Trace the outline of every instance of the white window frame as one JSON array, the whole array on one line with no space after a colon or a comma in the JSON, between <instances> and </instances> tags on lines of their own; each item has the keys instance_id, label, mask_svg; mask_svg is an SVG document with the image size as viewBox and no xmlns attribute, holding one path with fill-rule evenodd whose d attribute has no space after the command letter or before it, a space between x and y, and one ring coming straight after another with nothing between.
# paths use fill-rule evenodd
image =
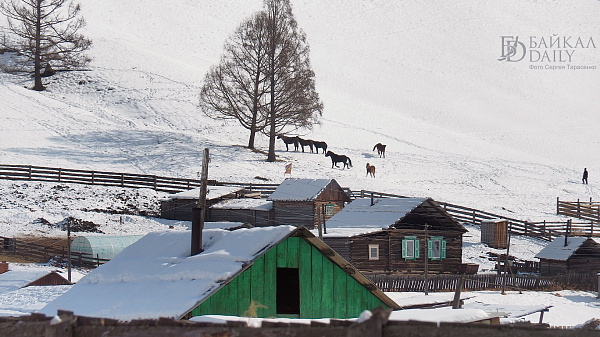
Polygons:
<instances>
[{"instance_id":1,"label":"white window frame","mask_svg":"<svg viewBox=\"0 0 600 337\"><path fill-rule=\"evenodd\" d=\"M380 255L379 252L379 245L377 244L369 244L368 247L368 252L369 260L379 260ZM372 253L375 252L375 254Z\"/></svg>"}]
</instances>

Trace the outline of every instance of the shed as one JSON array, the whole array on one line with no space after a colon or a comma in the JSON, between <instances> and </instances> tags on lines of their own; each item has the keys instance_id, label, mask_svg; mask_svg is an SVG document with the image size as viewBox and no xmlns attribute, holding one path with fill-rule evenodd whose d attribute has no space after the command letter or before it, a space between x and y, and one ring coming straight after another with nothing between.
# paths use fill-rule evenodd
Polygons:
<instances>
[{"instance_id":1,"label":"shed","mask_svg":"<svg viewBox=\"0 0 600 337\"><path fill-rule=\"evenodd\" d=\"M68 280L55 271L51 270L35 269L21 269L10 270L0 274L0 294L31 286L69 285L71 284Z\"/></svg>"},{"instance_id":2,"label":"shed","mask_svg":"<svg viewBox=\"0 0 600 337\"><path fill-rule=\"evenodd\" d=\"M482 221L480 225L481 233L481 242L484 243L493 248L500 249L506 249L508 246L508 220L496 220Z\"/></svg>"},{"instance_id":3,"label":"shed","mask_svg":"<svg viewBox=\"0 0 600 337\"><path fill-rule=\"evenodd\" d=\"M108 260L113 258L128 246L140 239L144 235L113 236L103 235L84 235L75 237L71 244L71 251L77 253L89 255L91 259L104 259Z\"/></svg>"},{"instance_id":4,"label":"shed","mask_svg":"<svg viewBox=\"0 0 600 337\"><path fill-rule=\"evenodd\" d=\"M427 268L430 273L457 273L462 261L462 236L467 230L461 225L436 202L430 198L380 198L376 199L360 198L353 201L326 223L327 233L323 240L362 272L391 273L406 273L423 274L425 269L425 258L427 258Z\"/></svg>"},{"instance_id":5,"label":"shed","mask_svg":"<svg viewBox=\"0 0 600 337\"><path fill-rule=\"evenodd\" d=\"M196 205L199 199L200 192L199 188L189 190L169 195L169 197L160 201L161 214L161 218L175 220L192 221L192 210ZM207 208L223 200L235 198L243 194L243 188L234 186L208 186L206 200L207 204ZM209 220L208 215L206 220Z\"/></svg>"},{"instance_id":6,"label":"shed","mask_svg":"<svg viewBox=\"0 0 600 337\"><path fill-rule=\"evenodd\" d=\"M594 238L578 237L557 237L539 252L534 256L540 260L540 274L544 276L572 273L595 273L600 272L600 245Z\"/></svg>"},{"instance_id":7,"label":"shed","mask_svg":"<svg viewBox=\"0 0 600 337\"><path fill-rule=\"evenodd\" d=\"M304 226L311 229L317 226L322 222L323 217L327 220L344 208L345 204L352 200L334 179L309 179L289 178L284 180L268 198L268 200L273 202L274 218L274 224L284 224L298 226Z\"/></svg>"},{"instance_id":8,"label":"shed","mask_svg":"<svg viewBox=\"0 0 600 337\"><path fill-rule=\"evenodd\" d=\"M124 320L166 317L183 318L207 314L262 317L335 318L358 317L362 311L382 306L397 309L397 305L370 281L306 229L289 226L241 228L233 231L218 229L203 230L202 253L190 257L191 231L166 231L150 233L126 249L112 260L96 269L82 279L66 293L43 308L42 313L55 316L57 309L69 310L78 315L114 318Z\"/></svg>"},{"instance_id":9,"label":"shed","mask_svg":"<svg viewBox=\"0 0 600 337\"><path fill-rule=\"evenodd\" d=\"M211 221L231 221L245 223L257 227L261 227L273 225L273 202L262 199L254 199L248 198L240 199L233 199L225 200L213 205L209 209L209 217Z\"/></svg>"}]
</instances>

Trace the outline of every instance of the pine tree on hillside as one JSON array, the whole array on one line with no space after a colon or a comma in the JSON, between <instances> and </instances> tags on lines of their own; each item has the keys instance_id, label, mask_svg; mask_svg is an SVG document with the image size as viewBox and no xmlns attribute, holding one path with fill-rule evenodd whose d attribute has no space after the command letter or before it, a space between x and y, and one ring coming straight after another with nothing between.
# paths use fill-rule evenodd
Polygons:
<instances>
[{"instance_id":1,"label":"pine tree on hillside","mask_svg":"<svg viewBox=\"0 0 600 337\"><path fill-rule=\"evenodd\" d=\"M305 34L298 27L292 12L289 0L265 0L265 10L256 14L249 20L243 23L225 45L225 51L219 65L212 67L206 76L200 97L200 107L209 117L227 119L237 119L242 125L250 130L249 148L254 148L255 133L262 132L269 137L268 161L275 161L275 141L277 134L302 128L309 129L319 122L318 118L322 115L323 106L315 89L314 73L309 62L309 49Z\"/></svg>"},{"instance_id":2,"label":"pine tree on hillside","mask_svg":"<svg viewBox=\"0 0 600 337\"><path fill-rule=\"evenodd\" d=\"M322 115L323 105L315 88L315 75L311 67L309 57L309 47L304 32L298 28L289 0L265 0L268 23L268 58L267 73L269 77L270 92L269 109L269 148L267 161L275 162L275 143L276 135L286 128L305 128L310 129L315 124L319 123L318 117Z\"/></svg>"},{"instance_id":3,"label":"pine tree on hillside","mask_svg":"<svg viewBox=\"0 0 600 337\"><path fill-rule=\"evenodd\" d=\"M88 64L91 59L83 54L91 45L91 41L77 32L86 24L83 18L79 16L80 6L71 1L63 0L5 0L0 3L0 12L7 17L10 31L16 36L17 46L4 46L10 49L16 50L26 56L29 64L33 59L34 85L34 90L40 91L45 90L40 77L52 74L56 71L80 68Z\"/></svg>"},{"instance_id":4,"label":"pine tree on hillside","mask_svg":"<svg viewBox=\"0 0 600 337\"><path fill-rule=\"evenodd\" d=\"M266 37L266 18L264 12L259 12L243 23L228 40L224 46L225 51L220 63L212 67L206 75L200 96L200 107L207 116L217 119L231 119L238 120L242 126L251 131L247 146L253 150L256 133L264 130L267 125L267 121L264 98L268 89L265 68L267 61L265 37Z\"/></svg>"}]
</instances>

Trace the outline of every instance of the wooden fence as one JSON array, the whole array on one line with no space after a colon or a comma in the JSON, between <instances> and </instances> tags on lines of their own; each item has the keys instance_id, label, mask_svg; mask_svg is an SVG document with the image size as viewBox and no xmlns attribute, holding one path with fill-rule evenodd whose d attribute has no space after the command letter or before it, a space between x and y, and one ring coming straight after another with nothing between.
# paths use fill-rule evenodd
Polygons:
<instances>
[{"instance_id":1,"label":"wooden fence","mask_svg":"<svg viewBox=\"0 0 600 337\"><path fill-rule=\"evenodd\" d=\"M508 275L490 274L485 274L465 275L462 289L466 291L499 290L505 285L507 290L545 290L550 291L555 290L570 289L588 291L597 291L598 277L594 272L593 274L569 274L554 276L543 276L527 274ZM371 274L365 273L365 276L371 280L375 285L383 291L394 292L424 292L425 288L425 275L399 275ZM456 288L461 275L457 274L428 275L428 291L435 292L454 291Z\"/></svg>"},{"instance_id":2,"label":"wooden fence","mask_svg":"<svg viewBox=\"0 0 600 337\"><path fill-rule=\"evenodd\" d=\"M576 236L589 236L600 237L599 221L575 222L568 220L561 222L550 222L546 221L534 222L525 221L491 213L471 208L438 201L438 204L444 208L444 210L454 217L457 221L465 223L471 223L475 225L480 225L482 221L497 220L507 220L509 224L509 232L513 234L522 235L538 238L548 241L552 241L556 237L563 236L567 233ZM370 191L363 190L350 193L352 198L367 198L372 196L378 198L384 198L388 197L395 198L405 198L406 196Z\"/></svg>"},{"instance_id":3,"label":"wooden fence","mask_svg":"<svg viewBox=\"0 0 600 337\"><path fill-rule=\"evenodd\" d=\"M192 189L200 186L201 181L196 179L179 178L137 174L69 169L37 166L7 165L0 165L0 179L17 180L42 181L72 183L94 185L123 187L132 188L149 188L154 190L163 192L174 193ZM248 184L219 182L211 180L208 185L239 186L250 191L258 191L268 194L272 193L278 185L276 184Z\"/></svg>"},{"instance_id":4,"label":"wooden fence","mask_svg":"<svg viewBox=\"0 0 600 337\"><path fill-rule=\"evenodd\" d=\"M600 202L593 202L591 197L589 201L580 201L579 198L576 202L568 201L561 201L557 196L557 214L562 215L568 216L600 223Z\"/></svg>"},{"instance_id":5,"label":"wooden fence","mask_svg":"<svg viewBox=\"0 0 600 337\"><path fill-rule=\"evenodd\" d=\"M2 244L0 251L5 254L12 254L26 259L46 262L52 259L58 262L66 263L68 259L68 251L22 241L12 238L0 236ZM90 254L75 252L71 252L71 259L72 265L82 267L91 268L96 267L109 261L108 259L99 258L99 256L94 256Z\"/></svg>"}]
</instances>

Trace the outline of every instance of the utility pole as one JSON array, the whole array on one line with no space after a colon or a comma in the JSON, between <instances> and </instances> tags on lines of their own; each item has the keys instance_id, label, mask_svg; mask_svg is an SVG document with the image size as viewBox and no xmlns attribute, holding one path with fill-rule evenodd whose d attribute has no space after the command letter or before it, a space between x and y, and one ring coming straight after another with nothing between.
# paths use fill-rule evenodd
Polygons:
<instances>
[{"instance_id":1,"label":"utility pole","mask_svg":"<svg viewBox=\"0 0 600 337\"><path fill-rule=\"evenodd\" d=\"M207 186L208 176L209 148L204 148L201 178L201 183L198 202L195 208L192 209L192 231L191 254L192 256L202 252L202 233L204 225L206 212L205 213L206 205Z\"/></svg>"},{"instance_id":2,"label":"utility pole","mask_svg":"<svg viewBox=\"0 0 600 337\"><path fill-rule=\"evenodd\" d=\"M67 257L68 269L68 281L71 282L71 274L72 264L71 257L70 238L70 226L71 220L67 221L67 235L68 243L67 241L68 251Z\"/></svg>"},{"instance_id":3,"label":"utility pole","mask_svg":"<svg viewBox=\"0 0 600 337\"><path fill-rule=\"evenodd\" d=\"M501 294L505 295L505 289L507 281L507 276L509 265L509 254L511 235L512 228L512 224L513 223L509 222L508 237L508 241L506 255L504 267L504 276Z\"/></svg>"},{"instance_id":4,"label":"utility pole","mask_svg":"<svg viewBox=\"0 0 600 337\"><path fill-rule=\"evenodd\" d=\"M428 295L429 286L428 283L428 257L429 259L428 252L428 225L429 224L425 223L425 247L424 251L425 263L425 282L424 286L425 290L425 295Z\"/></svg>"}]
</instances>

